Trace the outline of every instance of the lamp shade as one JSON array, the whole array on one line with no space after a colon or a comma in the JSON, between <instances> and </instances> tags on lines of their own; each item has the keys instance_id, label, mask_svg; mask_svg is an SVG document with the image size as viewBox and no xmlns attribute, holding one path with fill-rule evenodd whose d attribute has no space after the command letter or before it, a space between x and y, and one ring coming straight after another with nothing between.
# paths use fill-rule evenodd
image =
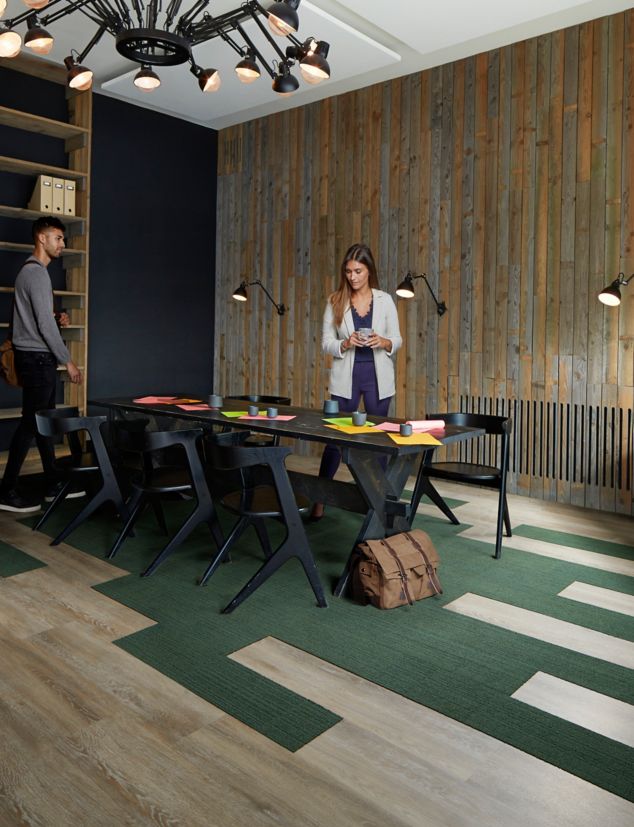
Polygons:
<instances>
[{"instance_id":1,"label":"lamp shade","mask_svg":"<svg viewBox=\"0 0 634 827\"><path fill-rule=\"evenodd\" d=\"M20 35L15 31L4 28L0 28L0 57L12 58L18 55L20 51L22 42Z\"/></svg>"},{"instance_id":2,"label":"lamp shade","mask_svg":"<svg viewBox=\"0 0 634 827\"><path fill-rule=\"evenodd\" d=\"M396 294L401 297L409 299L414 297L415 293L411 277L406 276L404 280L399 284L396 290Z\"/></svg>"},{"instance_id":3,"label":"lamp shade","mask_svg":"<svg viewBox=\"0 0 634 827\"><path fill-rule=\"evenodd\" d=\"M240 81L246 84L252 83L260 77L260 70L253 56L248 54L235 66L235 71Z\"/></svg>"},{"instance_id":4,"label":"lamp shade","mask_svg":"<svg viewBox=\"0 0 634 827\"><path fill-rule=\"evenodd\" d=\"M37 24L30 25L24 39L24 46L32 50L34 53L44 55L50 52L54 44L54 40L47 30Z\"/></svg>"},{"instance_id":5,"label":"lamp shade","mask_svg":"<svg viewBox=\"0 0 634 827\"><path fill-rule=\"evenodd\" d=\"M90 87L92 83L93 73L89 68L77 63L73 57L69 56L63 60L68 71L67 78L67 85L71 88L80 91L84 91Z\"/></svg>"},{"instance_id":6,"label":"lamp shade","mask_svg":"<svg viewBox=\"0 0 634 827\"><path fill-rule=\"evenodd\" d=\"M221 78L219 72L213 68L202 70L198 78L199 86L202 92L207 93L215 92L220 88L221 82Z\"/></svg>"},{"instance_id":7,"label":"lamp shade","mask_svg":"<svg viewBox=\"0 0 634 827\"><path fill-rule=\"evenodd\" d=\"M142 91L150 93L159 87L161 82L159 77L148 65L144 65L135 76L134 81L134 85Z\"/></svg>"},{"instance_id":8,"label":"lamp shade","mask_svg":"<svg viewBox=\"0 0 634 827\"><path fill-rule=\"evenodd\" d=\"M287 69L274 76L272 84L272 90L281 95L287 95L291 94L297 90L299 86L299 82L295 76L293 75Z\"/></svg>"},{"instance_id":9,"label":"lamp shade","mask_svg":"<svg viewBox=\"0 0 634 827\"><path fill-rule=\"evenodd\" d=\"M610 306L618 306L621 302L621 297L620 286L621 282L620 279L616 279L609 285L604 288L598 295L599 300L604 304Z\"/></svg>"},{"instance_id":10,"label":"lamp shade","mask_svg":"<svg viewBox=\"0 0 634 827\"><path fill-rule=\"evenodd\" d=\"M248 298L245 281L243 282L233 291L232 298L238 301L246 302Z\"/></svg>"},{"instance_id":11,"label":"lamp shade","mask_svg":"<svg viewBox=\"0 0 634 827\"><path fill-rule=\"evenodd\" d=\"M285 37L296 32L299 26L299 18L297 12L294 7L295 3L291 4L284 1L273 3L267 10L269 27L275 35Z\"/></svg>"}]
</instances>

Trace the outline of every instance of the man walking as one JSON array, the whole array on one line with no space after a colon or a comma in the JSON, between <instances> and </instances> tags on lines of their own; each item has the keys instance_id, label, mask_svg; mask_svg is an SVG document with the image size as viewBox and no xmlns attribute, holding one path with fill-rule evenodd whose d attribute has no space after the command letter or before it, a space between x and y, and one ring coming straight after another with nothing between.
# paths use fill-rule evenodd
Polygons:
<instances>
[{"instance_id":1,"label":"man walking","mask_svg":"<svg viewBox=\"0 0 634 827\"><path fill-rule=\"evenodd\" d=\"M61 257L64 246L65 225L57 217L41 217L33 223L34 250L19 272L15 282L12 334L15 356L16 369L22 385L22 417L11 441L7 463L0 487L0 510L24 513L38 510L41 504L24 499L16 489L19 474L29 449L35 437L42 462L46 483L46 500L52 499L61 484L57 479L54 467L54 448L51 440L38 434L34 415L38 410L55 408L57 364L64 365L71 382L78 384L82 383L82 374L73 362L60 334L54 314L52 285L47 268L51 260ZM68 325L70 319L63 313L59 321L62 326Z\"/></svg>"}]
</instances>

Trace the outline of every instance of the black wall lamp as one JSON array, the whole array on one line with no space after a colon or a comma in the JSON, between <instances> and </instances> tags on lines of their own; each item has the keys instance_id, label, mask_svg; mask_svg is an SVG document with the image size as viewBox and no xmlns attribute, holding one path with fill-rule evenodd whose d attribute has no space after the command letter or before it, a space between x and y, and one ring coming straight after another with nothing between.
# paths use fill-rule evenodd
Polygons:
<instances>
[{"instance_id":1,"label":"black wall lamp","mask_svg":"<svg viewBox=\"0 0 634 827\"><path fill-rule=\"evenodd\" d=\"M413 298L415 294L413 283L413 279L423 279L426 284L436 305L436 309L439 317L442 317L447 311L447 307L444 301L440 302L437 299L429 283L425 274L416 275L408 271L403 281L397 286L396 293L399 297L406 298Z\"/></svg>"},{"instance_id":2,"label":"black wall lamp","mask_svg":"<svg viewBox=\"0 0 634 827\"><path fill-rule=\"evenodd\" d=\"M247 286L259 285L276 308L278 315L284 316L286 309L283 303L276 303L272 296L261 281L262 280L257 279L248 283L243 280L237 289L233 291L232 298L238 301L245 302L248 300Z\"/></svg>"},{"instance_id":3,"label":"black wall lamp","mask_svg":"<svg viewBox=\"0 0 634 827\"><path fill-rule=\"evenodd\" d=\"M618 306L621 302L621 295L620 286L626 286L633 277L634 279L634 274L630 275L626 280L622 271L615 280L604 288L598 295L599 300L604 304L610 306Z\"/></svg>"}]
</instances>

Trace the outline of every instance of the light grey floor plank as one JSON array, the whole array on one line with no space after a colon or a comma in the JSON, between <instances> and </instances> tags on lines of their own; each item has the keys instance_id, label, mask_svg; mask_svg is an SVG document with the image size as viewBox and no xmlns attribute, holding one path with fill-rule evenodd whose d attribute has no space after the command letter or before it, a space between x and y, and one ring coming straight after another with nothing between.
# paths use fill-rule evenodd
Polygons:
<instances>
[{"instance_id":1,"label":"light grey floor plank","mask_svg":"<svg viewBox=\"0 0 634 827\"><path fill-rule=\"evenodd\" d=\"M576 581L559 592L559 596L634 617L634 595L628 594Z\"/></svg>"},{"instance_id":2,"label":"light grey floor plank","mask_svg":"<svg viewBox=\"0 0 634 827\"><path fill-rule=\"evenodd\" d=\"M516 699L563 719L579 725L587 729L634 748L634 706L542 672L537 672L511 696Z\"/></svg>"},{"instance_id":3,"label":"light grey floor plank","mask_svg":"<svg viewBox=\"0 0 634 827\"><path fill-rule=\"evenodd\" d=\"M459 598L447 604L443 608L502 628L632 669L634 665L634 643L535 612L471 593L467 593Z\"/></svg>"}]
</instances>

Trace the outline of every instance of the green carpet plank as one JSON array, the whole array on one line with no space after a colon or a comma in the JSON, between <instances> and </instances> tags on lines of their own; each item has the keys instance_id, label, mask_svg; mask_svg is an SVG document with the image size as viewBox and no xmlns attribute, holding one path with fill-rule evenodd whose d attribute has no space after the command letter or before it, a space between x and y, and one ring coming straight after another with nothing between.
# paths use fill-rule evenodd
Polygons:
<instances>
[{"instance_id":1,"label":"green carpet plank","mask_svg":"<svg viewBox=\"0 0 634 827\"><path fill-rule=\"evenodd\" d=\"M0 540L0 577L9 577L46 566L45 563L10 545Z\"/></svg>"}]
</instances>

